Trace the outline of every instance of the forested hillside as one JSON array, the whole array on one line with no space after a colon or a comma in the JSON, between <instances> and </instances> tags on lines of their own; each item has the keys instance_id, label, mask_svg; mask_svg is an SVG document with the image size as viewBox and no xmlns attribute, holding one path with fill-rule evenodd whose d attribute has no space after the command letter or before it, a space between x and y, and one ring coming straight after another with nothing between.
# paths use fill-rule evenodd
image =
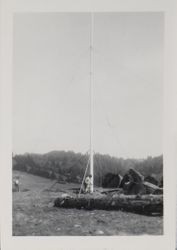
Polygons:
<instances>
[{"instance_id":1,"label":"forested hillside","mask_svg":"<svg viewBox=\"0 0 177 250\"><path fill-rule=\"evenodd\" d=\"M89 156L79 153L75 153L71 151L66 152L64 151L54 151L44 154L31 154L17 155L13 156L13 169L27 172L32 174L41 176L53 179L57 179L58 181L69 182L81 183L85 171ZM102 186L103 179L106 173L111 173L124 175L128 169L133 168L141 172L145 177L149 175L153 176L159 180L160 180L163 175L163 156L153 157L149 157L145 159L127 159L112 157L108 155L102 155L98 153L94 155L94 178L96 186Z\"/></svg>"}]
</instances>

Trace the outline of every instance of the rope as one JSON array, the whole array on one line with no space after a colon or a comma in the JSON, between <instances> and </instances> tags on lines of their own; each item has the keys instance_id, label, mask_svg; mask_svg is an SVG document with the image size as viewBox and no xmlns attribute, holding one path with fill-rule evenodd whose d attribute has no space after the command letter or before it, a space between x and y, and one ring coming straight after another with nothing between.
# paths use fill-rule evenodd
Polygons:
<instances>
[{"instance_id":1,"label":"rope","mask_svg":"<svg viewBox=\"0 0 177 250\"><path fill-rule=\"evenodd\" d=\"M58 178L54 183L51 183L53 184L49 186L48 189L49 190L51 190L55 185L59 183L59 182ZM83 155L81 155L77 161L80 161L81 159L86 157L88 153L88 151L85 151L87 152ZM46 189L45 187L42 191ZM73 163L73 165L71 167L75 165Z\"/></svg>"},{"instance_id":2,"label":"rope","mask_svg":"<svg viewBox=\"0 0 177 250\"><path fill-rule=\"evenodd\" d=\"M82 181L81 185L78 196L79 198L80 196L83 185L86 175L89 164L90 160L90 159L89 157L86 168Z\"/></svg>"}]
</instances>

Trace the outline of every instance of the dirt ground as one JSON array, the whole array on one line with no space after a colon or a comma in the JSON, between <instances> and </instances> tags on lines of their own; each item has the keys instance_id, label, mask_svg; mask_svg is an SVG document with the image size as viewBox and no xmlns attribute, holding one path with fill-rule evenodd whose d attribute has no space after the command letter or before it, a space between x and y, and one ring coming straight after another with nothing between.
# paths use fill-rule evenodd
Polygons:
<instances>
[{"instance_id":1,"label":"dirt ground","mask_svg":"<svg viewBox=\"0 0 177 250\"><path fill-rule=\"evenodd\" d=\"M20 176L20 192L13 192L13 235L16 236L71 236L69 235L78 236L89 236L128 235L143 235L147 234L154 235L159 235L163 234L163 217L153 217L118 211L111 211L97 210L89 211L85 210L69 209L57 208L53 207L54 199L58 196L58 192L48 191L54 181L22 172L14 171L13 176ZM78 185L68 184L57 184L57 188L61 190L65 190L72 187L76 187Z\"/></svg>"}]
</instances>

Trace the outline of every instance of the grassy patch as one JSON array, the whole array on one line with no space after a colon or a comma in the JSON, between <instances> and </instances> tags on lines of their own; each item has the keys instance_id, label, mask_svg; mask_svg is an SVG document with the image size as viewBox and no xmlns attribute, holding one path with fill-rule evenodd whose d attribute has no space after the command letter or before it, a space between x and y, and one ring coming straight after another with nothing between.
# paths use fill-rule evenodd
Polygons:
<instances>
[{"instance_id":1,"label":"grassy patch","mask_svg":"<svg viewBox=\"0 0 177 250\"><path fill-rule=\"evenodd\" d=\"M51 180L21 172L15 171L14 175L20 175L20 187L22 191L25 190L25 192L13 192L13 235L25 236L50 236L48 235L56 236L67 235L65 236L73 235L82 236L86 235L88 236L95 235L99 236L108 235L142 235L146 234L155 235L159 235L163 233L163 217L152 217L118 211L113 211L95 210L91 211L72 209L61 209L53 207L53 201L58 196L58 192L54 192L48 191L53 182ZM62 191L72 187L76 187L78 185L66 184L57 184Z\"/></svg>"}]
</instances>

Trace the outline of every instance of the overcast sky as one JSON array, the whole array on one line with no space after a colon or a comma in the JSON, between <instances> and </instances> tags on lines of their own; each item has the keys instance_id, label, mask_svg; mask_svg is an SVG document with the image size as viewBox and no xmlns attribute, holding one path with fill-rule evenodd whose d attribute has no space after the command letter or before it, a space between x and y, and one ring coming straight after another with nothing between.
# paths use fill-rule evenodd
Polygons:
<instances>
[{"instance_id":1,"label":"overcast sky","mask_svg":"<svg viewBox=\"0 0 177 250\"><path fill-rule=\"evenodd\" d=\"M14 17L14 70L13 93L13 149L14 153L32 152L37 153L45 153L52 150L72 150L76 152L86 152L89 148L89 89L90 55L89 51L90 41L90 13L16 13ZM163 14L159 13L94 13L94 120L93 125L94 131L94 151L119 157L128 157L143 158L150 155L154 156L162 154L163 76Z\"/></svg>"}]
</instances>

